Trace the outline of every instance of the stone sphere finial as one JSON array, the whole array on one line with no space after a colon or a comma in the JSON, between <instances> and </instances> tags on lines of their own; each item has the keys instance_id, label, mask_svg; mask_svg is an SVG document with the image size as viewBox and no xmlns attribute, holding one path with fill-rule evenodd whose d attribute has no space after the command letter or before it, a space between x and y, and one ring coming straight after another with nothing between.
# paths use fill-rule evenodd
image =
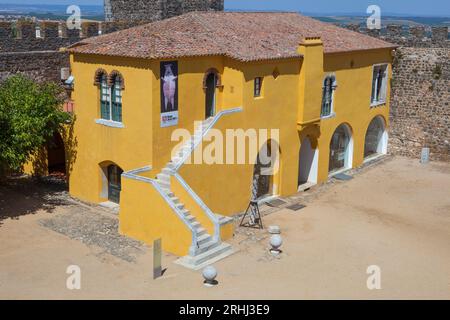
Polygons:
<instances>
[{"instance_id":1,"label":"stone sphere finial","mask_svg":"<svg viewBox=\"0 0 450 320\"><path fill-rule=\"evenodd\" d=\"M270 244L272 248L271 248L270 252L275 255L277 255L281 253L281 252L280 248L283 242L281 236L276 234L270 238Z\"/></svg>"},{"instance_id":2,"label":"stone sphere finial","mask_svg":"<svg viewBox=\"0 0 450 320\"><path fill-rule=\"evenodd\" d=\"M204 279L204 284L207 286L213 286L218 284L217 280L215 280L217 276L217 270L212 266L208 266L204 268L202 274Z\"/></svg>"}]
</instances>

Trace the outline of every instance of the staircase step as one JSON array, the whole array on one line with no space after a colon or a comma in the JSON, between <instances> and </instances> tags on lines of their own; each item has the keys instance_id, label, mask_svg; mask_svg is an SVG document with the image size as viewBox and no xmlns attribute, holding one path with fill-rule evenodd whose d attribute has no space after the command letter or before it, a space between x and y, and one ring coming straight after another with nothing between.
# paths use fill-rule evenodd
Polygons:
<instances>
[{"instance_id":1,"label":"staircase step","mask_svg":"<svg viewBox=\"0 0 450 320\"><path fill-rule=\"evenodd\" d=\"M174 170L176 166L176 165L175 163L171 161L172 162L167 163L166 167L171 170Z\"/></svg>"},{"instance_id":2,"label":"staircase step","mask_svg":"<svg viewBox=\"0 0 450 320\"><path fill-rule=\"evenodd\" d=\"M201 227L197 229L196 230L197 237L201 237L200 236L207 233L207 230L205 228Z\"/></svg>"},{"instance_id":3,"label":"staircase step","mask_svg":"<svg viewBox=\"0 0 450 320\"><path fill-rule=\"evenodd\" d=\"M195 257L187 256L178 259L174 262L190 269L197 270L201 269L216 262L229 256L235 252L232 247L232 246L226 243L222 242L215 247L208 251L197 255Z\"/></svg>"},{"instance_id":4,"label":"staircase step","mask_svg":"<svg viewBox=\"0 0 450 320\"><path fill-rule=\"evenodd\" d=\"M211 240L203 243L199 245L198 246L197 251L197 255L198 255L212 249L220 244L220 242L216 241L214 241L211 237Z\"/></svg>"},{"instance_id":5,"label":"staircase step","mask_svg":"<svg viewBox=\"0 0 450 320\"><path fill-rule=\"evenodd\" d=\"M185 205L182 203L177 203L176 206L179 210L181 210L185 208Z\"/></svg>"},{"instance_id":6,"label":"staircase step","mask_svg":"<svg viewBox=\"0 0 450 320\"><path fill-rule=\"evenodd\" d=\"M161 188L166 189L170 189L170 183L164 181L158 180L156 180L158 184L159 184Z\"/></svg>"},{"instance_id":7,"label":"staircase step","mask_svg":"<svg viewBox=\"0 0 450 320\"><path fill-rule=\"evenodd\" d=\"M186 218L190 223L192 223L197 220L196 219L195 217L191 215L187 215Z\"/></svg>"},{"instance_id":8,"label":"staircase step","mask_svg":"<svg viewBox=\"0 0 450 320\"><path fill-rule=\"evenodd\" d=\"M173 174L174 173L173 170L167 167L166 167L162 169L162 173L169 175Z\"/></svg>"},{"instance_id":9,"label":"staircase step","mask_svg":"<svg viewBox=\"0 0 450 320\"><path fill-rule=\"evenodd\" d=\"M162 190L166 196L167 195L169 198L175 196L174 194L170 189L166 188L163 187Z\"/></svg>"},{"instance_id":10,"label":"staircase step","mask_svg":"<svg viewBox=\"0 0 450 320\"><path fill-rule=\"evenodd\" d=\"M197 245L200 246L203 244L204 244L211 241L212 239L212 237L208 234L204 234L200 235L197 239Z\"/></svg>"},{"instance_id":11,"label":"staircase step","mask_svg":"<svg viewBox=\"0 0 450 320\"><path fill-rule=\"evenodd\" d=\"M170 200L176 204L178 204L180 201L178 197L170 197Z\"/></svg>"},{"instance_id":12,"label":"staircase step","mask_svg":"<svg viewBox=\"0 0 450 320\"><path fill-rule=\"evenodd\" d=\"M170 182L170 175L164 173L161 173L157 174L157 179L161 181L165 181Z\"/></svg>"},{"instance_id":13,"label":"staircase step","mask_svg":"<svg viewBox=\"0 0 450 320\"><path fill-rule=\"evenodd\" d=\"M234 220L234 218L226 216L219 215L215 214L219 217L219 224L222 225L229 224L227 223L232 223Z\"/></svg>"},{"instance_id":14,"label":"staircase step","mask_svg":"<svg viewBox=\"0 0 450 320\"><path fill-rule=\"evenodd\" d=\"M198 221L194 221L196 222L191 223L191 226L195 229L193 230L198 230L203 227L202 226Z\"/></svg>"}]
</instances>

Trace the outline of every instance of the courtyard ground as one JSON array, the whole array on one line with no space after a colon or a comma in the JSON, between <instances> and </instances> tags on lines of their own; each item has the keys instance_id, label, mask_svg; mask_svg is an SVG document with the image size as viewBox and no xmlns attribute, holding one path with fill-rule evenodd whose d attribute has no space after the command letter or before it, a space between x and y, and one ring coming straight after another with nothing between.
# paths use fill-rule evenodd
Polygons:
<instances>
[{"instance_id":1,"label":"courtyard ground","mask_svg":"<svg viewBox=\"0 0 450 320\"><path fill-rule=\"evenodd\" d=\"M104 209L72 201L64 190L64 186L18 179L0 187L0 299L130 299L336 299L408 299L450 299L450 163L421 164L416 160L394 157L352 172L354 179L347 181L333 181L292 197L287 201L305 204L306 208L296 211L283 208L265 208L264 224L281 226L283 241L283 254L277 259L268 254L268 232L238 228L235 238L230 242L239 252L217 263L219 285L212 288L203 287L201 271L191 271L173 263L176 257L164 253L163 260L165 271L163 278L152 280L152 248L117 234L117 215ZM78 265L81 269L81 290L67 290L66 285L68 265ZM368 290L366 270L372 264L381 268L381 290Z\"/></svg>"}]
</instances>

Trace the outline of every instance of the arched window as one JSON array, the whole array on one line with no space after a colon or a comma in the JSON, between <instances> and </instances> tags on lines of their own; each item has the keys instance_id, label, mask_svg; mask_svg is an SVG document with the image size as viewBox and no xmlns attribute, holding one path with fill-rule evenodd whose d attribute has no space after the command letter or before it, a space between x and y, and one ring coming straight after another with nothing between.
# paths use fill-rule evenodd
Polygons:
<instances>
[{"instance_id":1,"label":"arched window","mask_svg":"<svg viewBox=\"0 0 450 320\"><path fill-rule=\"evenodd\" d=\"M122 122L122 91L124 87L124 81L122 75L117 71L112 71L109 77L105 70L98 69L95 74L94 84L99 87L100 95L100 115L102 120L118 122Z\"/></svg>"},{"instance_id":2,"label":"arched window","mask_svg":"<svg viewBox=\"0 0 450 320\"><path fill-rule=\"evenodd\" d=\"M386 100L387 84L387 72L388 64L382 65L375 65L373 68L372 90L371 99L371 106L382 104L384 104Z\"/></svg>"},{"instance_id":3,"label":"arched window","mask_svg":"<svg viewBox=\"0 0 450 320\"><path fill-rule=\"evenodd\" d=\"M100 80L100 98L101 114L101 118L106 120L110 120L110 91L109 89L107 76L106 74L102 74Z\"/></svg>"},{"instance_id":4,"label":"arched window","mask_svg":"<svg viewBox=\"0 0 450 320\"><path fill-rule=\"evenodd\" d=\"M111 112L112 114L111 119L114 121L118 122L122 122L122 92L123 82L122 78L120 74L115 74L113 78L112 77L111 98Z\"/></svg>"},{"instance_id":5,"label":"arched window","mask_svg":"<svg viewBox=\"0 0 450 320\"><path fill-rule=\"evenodd\" d=\"M322 102L321 115L322 117L326 117L331 115L333 110L333 102L334 90L335 90L337 86L336 84L336 80L334 76L327 76L324 81L323 86L323 93Z\"/></svg>"}]
</instances>

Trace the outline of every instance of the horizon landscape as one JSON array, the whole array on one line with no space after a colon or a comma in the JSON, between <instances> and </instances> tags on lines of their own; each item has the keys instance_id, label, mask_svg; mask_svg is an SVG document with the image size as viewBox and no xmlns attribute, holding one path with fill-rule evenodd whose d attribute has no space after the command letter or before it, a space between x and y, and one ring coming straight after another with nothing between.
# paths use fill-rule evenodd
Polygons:
<instances>
[{"instance_id":1,"label":"horizon landscape","mask_svg":"<svg viewBox=\"0 0 450 320\"><path fill-rule=\"evenodd\" d=\"M70 15L66 13L67 6L58 4L6 4L0 3L0 15L21 15L32 16L41 19L47 19L53 20L65 19ZM429 26L433 25L450 26L450 17L446 16L430 15L410 15L403 13L391 13L387 12L383 14L382 25L391 24L414 25L425 25ZM325 22L346 24L353 23L364 23L368 15L364 12L355 12L341 13L331 12L327 13L313 12L306 12L298 11L302 14L313 17ZM87 19L100 21L104 19L103 5L80 5L83 15ZM247 11L249 10L231 9L226 9L226 11ZM272 10L253 10L256 11L274 11Z\"/></svg>"}]
</instances>

